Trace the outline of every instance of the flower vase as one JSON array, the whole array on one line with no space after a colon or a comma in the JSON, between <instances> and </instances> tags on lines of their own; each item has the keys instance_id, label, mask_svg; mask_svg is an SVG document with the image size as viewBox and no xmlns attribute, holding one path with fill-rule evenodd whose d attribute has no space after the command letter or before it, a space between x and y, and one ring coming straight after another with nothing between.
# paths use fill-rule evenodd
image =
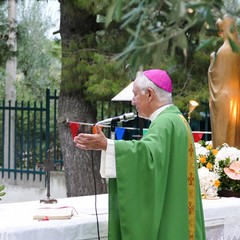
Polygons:
<instances>
[{"instance_id":1,"label":"flower vase","mask_svg":"<svg viewBox=\"0 0 240 240\"><path fill-rule=\"evenodd\" d=\"M220 190L218 192L218 196L223 197L233 197L240 198L240 192L235 192L231 190L225 189Z\"/></svg>"}]
</instances>

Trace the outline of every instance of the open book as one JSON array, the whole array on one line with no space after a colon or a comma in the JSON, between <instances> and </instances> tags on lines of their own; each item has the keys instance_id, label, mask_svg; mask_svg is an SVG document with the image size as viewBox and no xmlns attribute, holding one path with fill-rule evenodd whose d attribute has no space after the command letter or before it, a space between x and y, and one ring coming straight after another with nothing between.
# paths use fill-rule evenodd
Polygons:
<instances>
[{"instance_id":1,"label":"open book","mask_svg":"<svg viewBox=\"0 0 240 240\"><path fill-rule=\"evenodd\" d=\"M69 206L65 206L63 207L44 207L36 209L33 216L33 220L56 220L67 219L71 219L71 218L75 212L77 214L76 210L73 207Z\"/></svg>"}]
</instances>

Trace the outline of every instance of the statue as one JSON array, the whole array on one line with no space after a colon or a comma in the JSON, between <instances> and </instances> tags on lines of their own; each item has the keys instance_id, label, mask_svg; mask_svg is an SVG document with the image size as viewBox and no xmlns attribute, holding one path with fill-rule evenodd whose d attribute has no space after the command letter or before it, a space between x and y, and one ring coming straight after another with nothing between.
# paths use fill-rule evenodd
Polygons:
<instances>
[{"instance_id":1,"label":"statue","mask_svg":"<svg viewBox=\"0 0 240 240\"><path fill-rule=\"evenodd\" d=\"M213 52L210 57L210 64L208 72L208 80L210 96L209 103L213 146L216 147L226 143L230 146L240 147L240 75L240 53L234 52L229 42L230 37L238 47L240 50L240 42L238 38L238 34L235 22L233 18L226 16L222 19L217 19L216 25L220 34L224 41L223 45L219 49L217 53Z\"/></svg>"}]
</instances>

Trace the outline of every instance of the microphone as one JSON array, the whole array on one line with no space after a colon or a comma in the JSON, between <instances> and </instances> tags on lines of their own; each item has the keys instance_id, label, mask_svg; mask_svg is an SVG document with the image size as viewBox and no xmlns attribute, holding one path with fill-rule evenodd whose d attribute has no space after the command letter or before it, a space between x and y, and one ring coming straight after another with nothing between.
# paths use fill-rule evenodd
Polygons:
<instances>
[{"instance_id":1,"label":"microphone","mask_svg":"<svg viewBox=\"0 0 240 240\"><path fill-rule=\"evenodd\" d=\"M97 122L97 124L104 124L104 125L120 122L125 121L125 122L135 119L136 115L132 112L130 113L124 113L123 115L117 116L110 118Z\"/></svg>"}]
</instances>

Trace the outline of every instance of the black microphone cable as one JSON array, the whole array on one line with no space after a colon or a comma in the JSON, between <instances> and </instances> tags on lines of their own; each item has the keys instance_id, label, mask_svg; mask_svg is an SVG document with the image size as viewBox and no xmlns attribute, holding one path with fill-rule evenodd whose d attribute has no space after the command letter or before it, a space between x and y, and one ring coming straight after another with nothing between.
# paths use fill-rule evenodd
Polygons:
<instances>
[{"instance_id":1,"label":"black microphone cable","mask_svg":"<svg viewBox=\"0 0 240 240\"><path fill-rule=\"evenodd\" d=\"M95 212L97 227L98 240L100 240L99 222L98 216L97 205L97 186L95 174L94 167L94 161L93 150L91 150L92 170L94 183L94 187L95 203ZM93 125L91 129L92 131L93 133L93 127L94 127Z\"/></svg>"}]
</instances>

